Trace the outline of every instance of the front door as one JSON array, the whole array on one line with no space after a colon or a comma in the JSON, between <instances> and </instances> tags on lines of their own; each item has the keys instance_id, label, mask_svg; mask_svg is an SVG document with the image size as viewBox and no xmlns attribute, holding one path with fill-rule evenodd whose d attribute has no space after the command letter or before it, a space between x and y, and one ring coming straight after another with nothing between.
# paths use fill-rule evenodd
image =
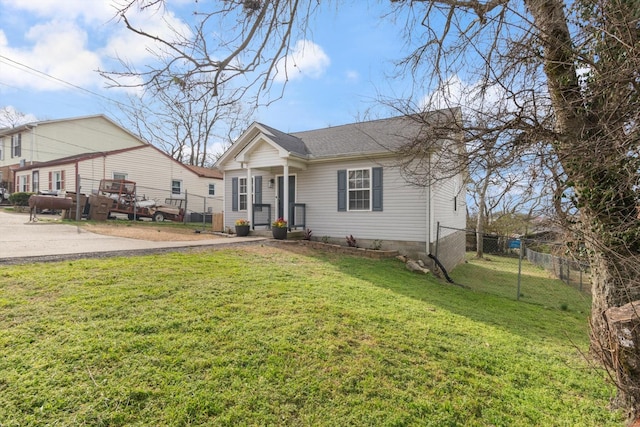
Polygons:
<instances>
[{"instance_id":1,"label":"front door","mask_svg":"<svg viewBox=\"0 0 640 427\"><path fill-rule=\"evenodd\" d=\"M279 176L278 179L277 198L278 196L278 211L277 216L278 218L286 216L283 214L285 213L283 204L284 202L284 183L283 176ZM295 175L289 175L289 203L295 203ZM288 218L289 224L294 224L294 218Z\"/></svg>"}]
</instances>

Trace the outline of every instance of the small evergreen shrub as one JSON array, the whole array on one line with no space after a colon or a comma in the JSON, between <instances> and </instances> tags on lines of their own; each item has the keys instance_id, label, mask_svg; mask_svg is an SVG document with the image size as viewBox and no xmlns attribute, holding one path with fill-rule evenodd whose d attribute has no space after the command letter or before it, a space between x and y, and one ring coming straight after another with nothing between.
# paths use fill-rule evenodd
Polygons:
<instances>
[{"instance_id":1,"label":"small evergreen shrub","mask_svg":"<svg viewBox=\"0 0 640 427\"><path fill-rule=\"evenodd\" d=\"M35 194L34 193L24 192L15 192L17 193L13 193L9 196L9 200L12 205L17 206L28 206L28 201L31 195Z\"/></svg>"}]
</instances>

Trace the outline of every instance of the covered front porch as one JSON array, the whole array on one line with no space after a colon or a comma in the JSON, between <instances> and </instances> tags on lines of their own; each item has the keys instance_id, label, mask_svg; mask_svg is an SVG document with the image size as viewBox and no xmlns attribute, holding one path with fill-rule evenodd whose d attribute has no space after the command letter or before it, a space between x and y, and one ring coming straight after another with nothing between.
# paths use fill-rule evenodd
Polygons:
<instances>
[{"instance_id":1,"label":"covered front porch","mask_svg":"<svg viewBox=\"0 0 640 427\"><path fill-rule=\"evenodd\" d=\"M270 230L274 222L279 219L286 221L288 231L297 230L305 230L307 226L307 204L298 201L298 182L301 169L297 168L291 168L287 165L253 168L246 164L246 178L238 179L238 209L241 213L246 206L246 217L253 231L262 230ZM249 203L244 199L253 201Z\"/></svg>"}]
</instances>

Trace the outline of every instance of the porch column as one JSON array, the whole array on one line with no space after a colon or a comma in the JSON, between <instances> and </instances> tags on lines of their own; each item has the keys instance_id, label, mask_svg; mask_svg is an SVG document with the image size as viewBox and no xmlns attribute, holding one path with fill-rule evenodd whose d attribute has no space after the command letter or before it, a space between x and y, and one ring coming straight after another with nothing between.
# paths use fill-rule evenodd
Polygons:
<instances>
[{"instance_id":1,"label":"porch column","mask_svg":"<svg viewBox=\"0 0 640 427\"><path fill-rule=\"evenodd\" d=\"M289 182L288 178L289 174L289 169L288 162L284 164L283 171L283 218L287 221L289 220L288 216L289 212L288 213L289 203ZM290 227L290 224L287 225Z\"/></svg>"},{"instance_id":2,"label":"porch column","mask_svg":"<svg viewBox=\"0 0 640 427\"><path fill-rule=\"evenodd\" d=\"M252 173L252 169L247 166L247 220L252 221L253 211L253 190ZM253 221L250 226L254 227Z\"/></svg>"}]
</instances>

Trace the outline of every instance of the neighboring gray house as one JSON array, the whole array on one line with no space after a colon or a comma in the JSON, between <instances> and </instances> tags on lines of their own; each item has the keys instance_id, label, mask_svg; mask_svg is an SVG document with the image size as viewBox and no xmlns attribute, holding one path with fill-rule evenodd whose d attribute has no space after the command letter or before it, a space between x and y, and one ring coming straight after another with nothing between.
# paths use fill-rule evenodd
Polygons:
<instances>
[{"instance_id":1,"label":"neighboring gray house","mask_svg":"<svg viewBox=\"0 0 640 427\"><path fill-rule=\"evenodd\" d=\"M430 186L411 185L404 179L398 166L397 148L405 144L424 129L409 117L396 117L289 134L259 123L253 123L221 157L216 165L224 174L224 195L225 226L233 228L236 219L250 219L253 229L268 228L275 218L284 217L292 228L307 228L312 230L314 240L326 238L335 243L345 244L345 236L354 235L360 247L368 247L376 240L382 241L382 249L398 249L401 253L431 262L427 255L438 249L438 257L448 269L464 260L466 211L463 173L440 180ZM429 117L454 121L460 120L460 111L456 109L429 113ZM445 150L461 150L460 135L456 134L440 141ZM432 165L439 162L433 158Z\"/></svg>"}]
</instances>

